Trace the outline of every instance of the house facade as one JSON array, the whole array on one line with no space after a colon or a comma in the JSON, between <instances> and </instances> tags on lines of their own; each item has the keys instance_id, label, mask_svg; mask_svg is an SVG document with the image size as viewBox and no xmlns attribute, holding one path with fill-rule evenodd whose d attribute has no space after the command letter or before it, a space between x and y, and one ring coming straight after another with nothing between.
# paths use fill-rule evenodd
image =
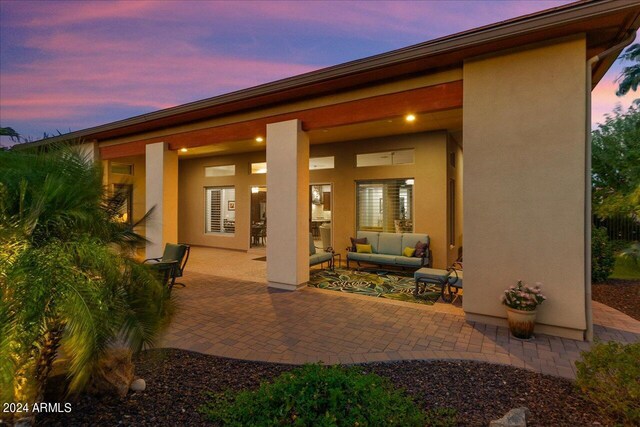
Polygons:
<instances>
[{"instance_id":1,"label":"house facade","mask_svg":"<svg viewBox=\"0 0 640 427\"><path fill-rule=\"evenodd\" d=\"M640 6L632 2L611 0L572 4L264 85L68 134L64 138L83 138L82 148L104 167L106 184L132 186L130 215L136 220L153 206L155 212L146 225L147 257L160 256L166 241L246 251L253 245L266 245L268 285L294 291L309 280L309 236L327 239L341 256L358 230L425 233L430 236L434 268L445 268L455 260L464 246L465 280L463 306L467 319L503 325L506 312L498 299L504 289L518 280L542 283L548 300L538 313L539 332L578 339L590 338L590 92L640 25Z\"/></svg>"}]
</instances>

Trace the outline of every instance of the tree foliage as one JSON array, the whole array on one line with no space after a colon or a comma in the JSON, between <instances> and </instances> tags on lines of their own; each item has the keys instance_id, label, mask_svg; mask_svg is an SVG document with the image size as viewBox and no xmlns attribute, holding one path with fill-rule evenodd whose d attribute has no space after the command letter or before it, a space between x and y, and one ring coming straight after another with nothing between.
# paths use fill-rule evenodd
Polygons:
<instances>
[{"instance_id":1,"label":"tree foliage","mask_svg":"<svg viewBox=\"0 0 640 427\"><path fill-rule=\"evenodd\" d=\"M134 260L134 250L146 241L134 231L134 226L117 221L117 217L128 195L121 192L108 192L102 185L101 168L65 145L44 152L11 150L0 152L0 287L0 401L35 402L40 400L55 357L61 348L69 361L70 392L80 391L87 385L96 363L109 347L115 344L127 345L135 351L153 343L159 332L168 322L171 306L166 289L147 268Z\"/></svg>"},{"instance_id":2,"label":"tree foliage","mask_svg":"<svg viewBox=\"0 0 640 427\"><path fill-rule=\"evenodd\" d=\"M593 206L594 212L601 217L605 218L617 215L632 216L640 219L640 106L633 104L625 113L620 106L615 108L612 114L606 116L605 122L592 132L592 164Z\"/></svg>"},{"instance_id":3,"label":"tree foliage","mask_svg":"<svg viewBox=\"0 0 640 427\"><path fill-rule=\"evenodd\" d=\"M619 59L632 62L633 64L623 68L623 69L615 81L619 83L619 87L615 95L621 96L625 95L631 90L636 91L640 82L640 44L637 43L632 45L621 55Z\"/></svg>"}]
</instances>

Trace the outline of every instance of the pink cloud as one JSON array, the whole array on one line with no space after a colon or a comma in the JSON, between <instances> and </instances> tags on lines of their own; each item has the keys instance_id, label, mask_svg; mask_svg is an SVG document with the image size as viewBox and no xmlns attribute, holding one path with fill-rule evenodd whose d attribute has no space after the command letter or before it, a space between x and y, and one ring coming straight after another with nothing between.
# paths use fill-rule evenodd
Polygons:
<instances>
[{"instance_id":1,"label":"pink cloud","mask_svg":"<svg viewBox=\"0 0 640 427\"><path fill-rule=\"evenodd\" d=\"M78 56L73 55L35 61L16 70L2 75L2 100L0 104L3 120L47 119L56 118L62 119L67 115L84 114L93 107L113 107L117 106L136 107L146 111L164 108L186 102L204 98L238 88L248 87L288 76L307 72L318 67L272 61L255 60L216 55L206 56L194 50L179 51L169 50L160 55L155 47L142 44L136 49L123 51L107 56L94 49L93 55L89 47L94 43L66 37L61 38L86 53ZM55 46L57 42L54 38L50 43Z\"/></svg>"}]
</instances>

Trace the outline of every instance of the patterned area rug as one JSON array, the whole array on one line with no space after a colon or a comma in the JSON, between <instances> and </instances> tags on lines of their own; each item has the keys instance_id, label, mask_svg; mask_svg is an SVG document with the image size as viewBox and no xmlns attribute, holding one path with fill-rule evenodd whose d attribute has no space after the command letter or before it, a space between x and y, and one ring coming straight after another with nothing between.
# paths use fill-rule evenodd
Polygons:
<instances>
[{"instance_id":1,"label":"patterned area rug","mask_svg":"<svg viewBox=\"0 0 640 427\"><path fill-rule=\"evenodd\" d=\"M312 271L308 286L319 288L370 296L432 305L440 297L440 288L436 286L427 287L417 298L413 295L415 284L412 273L407 273L395 271L391 272L387 270L366 270L356 271L336 268L335 272L327 269Z\"/></svg>"}]
</instances>

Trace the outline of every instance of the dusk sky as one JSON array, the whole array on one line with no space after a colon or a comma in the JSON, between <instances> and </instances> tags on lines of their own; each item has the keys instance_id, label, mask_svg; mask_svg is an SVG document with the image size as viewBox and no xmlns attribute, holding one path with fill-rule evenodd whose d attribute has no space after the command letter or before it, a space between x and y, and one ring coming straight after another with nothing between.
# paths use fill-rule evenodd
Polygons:
<instances>
[{"instance_id":1,"label":"dusk sky","mask_svg":"<svg viewBox=\"0 0 640 427\"><path fill-rule=\"evenodd\" d=\"M39 140L43 134L73 131L217 95L422 42L488 24L568 3L564 1L485 1L301 2L125 1L0 1L0 126L10 126L24 136ZM593 119L598 122L620 102L626 108L640 94L632 93L623 98L616 97L614 81L623 65L618 61L593 92Z\"/></svg>"}]
</instances>

